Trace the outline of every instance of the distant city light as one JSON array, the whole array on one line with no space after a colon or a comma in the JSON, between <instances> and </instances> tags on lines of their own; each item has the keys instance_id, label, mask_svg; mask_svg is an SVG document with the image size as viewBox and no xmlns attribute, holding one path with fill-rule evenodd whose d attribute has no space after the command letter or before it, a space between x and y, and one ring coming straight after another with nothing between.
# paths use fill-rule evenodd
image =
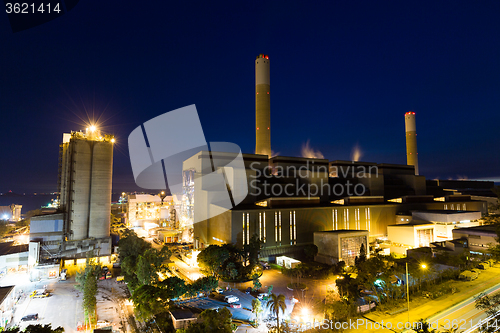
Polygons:
<instances>
[{"instance_id":1,"label":"distant city light","mask_svg":"<svg viewBox=\"0 0 500 333\"><path fill-rule=\"evenodd\" d=\"M89 128L90 131L93 132L96 130L96 126L95 125L91 125Z\"/></svg>"},{"instance_id":2,"label":"distant city light","mask_svg":"<svg viewBox=\"0 0 500 333\"><path fill-rule=\"evenodd\" d=\"M115 143L115 139L113 137L111 140L112 143Z\"/></svg>"}]
</instances>

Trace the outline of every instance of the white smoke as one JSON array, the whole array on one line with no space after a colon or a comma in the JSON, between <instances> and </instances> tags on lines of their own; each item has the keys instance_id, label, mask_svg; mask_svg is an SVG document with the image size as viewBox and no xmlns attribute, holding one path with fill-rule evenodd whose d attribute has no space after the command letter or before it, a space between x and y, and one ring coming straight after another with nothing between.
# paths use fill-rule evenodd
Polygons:
<instances>
[{"instance_id":1,"label":"white smoke","mask_svg":"<svg viewBox=\"0 0 500 333\"><path fill-rule=\"evenodd\" d=\"M324 156L319 150L317 151L310 147L310 140L306 140L308 141L304 144L302 144L301 152L302 156L302 157L309 158L324 159Z\"/></svg>"},{"instance_id":2,"label":"white smoke","mask_svg":"<svg viewBox=\"0 0 500 333\"><path fill-rule=\"evenodd\" d=\"M359 144L357 144L353 147L351 155L351 160L355 162L359 161L363 154L363 153L360 147L359 148Z\"/></svg>"}]
</instances>

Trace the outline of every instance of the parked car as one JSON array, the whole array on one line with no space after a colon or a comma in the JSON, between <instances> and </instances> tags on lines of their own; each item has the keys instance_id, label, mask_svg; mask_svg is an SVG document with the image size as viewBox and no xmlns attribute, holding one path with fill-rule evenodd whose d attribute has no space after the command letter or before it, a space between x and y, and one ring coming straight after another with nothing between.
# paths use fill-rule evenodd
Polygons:
<instances>
[{"instance_id":1,"label":"parked car","mask_svg":"<svg viewBox=\"0 0 500 333\"><path fill-rule=\"evenodd\" d=\"M227 295L229 296L225 296L224 299L227 303L235 303L239 301L239 298L233 295Z\"/></svg>"},{"instance_id":2,"label":"parked car","mask_svg":"<svg viewBox=\"0 0 500 333\"><path fill-rule=\"evenodd\" d=\"M25 316L21 318L21 321L31 321L38 320L38 313L34 313L36 314L30 314Z\"/></svg>"},{"instance_id":3,"label":"parked car","mask_svg":"<svg viewBox=\"0 0 500 333\"><path fill-rule=\"evenodd\" d=\"M222 288L218 287L215 289L216 293L220 294L224 294L223 293L224 290Z\"/></svg>"},{"instance_id":4,"label":"parked car","mask_svg":"<svg viewBox=\"0 0 500 333\"><path fill-rule=\"evenodd\" d=\"M269 294L267 293L261 293L260 294L259 293L257 297L260 301L261 300L265 298L269 297Z\"/></svg>"},{"instance_id":5,"label":"parked car","mask_svg":"<svg viewBox=\"0 0 500 333\"><path fill-rule=\"evenodd\" d=\"M111 279L112 277L112 273L108 271L105 276L106 279Z\"/></svg>"},{"instance_id":6,"label":"parked car","mask_svg":"<svg viewBox=\"0 0 500 333\"><path fill-rule=\"evenodd\" d=\"M98 320L96 324L96 328L101 328L112 327L112 323L109 322L105 320Z\"/></svg>"},{"instance_id":7,"label":"parked car","mask_svg":"<svg viewBox=\"0 0 500 333\"><path fill-rule=\"evenodd\" d=\"M116 280L118 283L122 283L126 282L124 280L124 276L117 276Z\"/></svg>"},{"instance_id":8,"label":"parked car","mask_svg":"<svg viewBox=\"0 0 500 333\"><path fill-rule=\"evenodd\" d=\"M241 308L241 304L239 303L233 303L229 305L231 306L229 307L234 308Z\"/></svg>"},{"instance_id":9,"label":"parked car","mask_svg":"<svg viewBox=\"0 0 500 333\"><path fill-rule=\"evenodd\" d=\"M49 297L50 295L50 293L45 291L45 292L40 293L36 293L33 297L34 298L42 298Z\"/></svg>"}]
</instances>

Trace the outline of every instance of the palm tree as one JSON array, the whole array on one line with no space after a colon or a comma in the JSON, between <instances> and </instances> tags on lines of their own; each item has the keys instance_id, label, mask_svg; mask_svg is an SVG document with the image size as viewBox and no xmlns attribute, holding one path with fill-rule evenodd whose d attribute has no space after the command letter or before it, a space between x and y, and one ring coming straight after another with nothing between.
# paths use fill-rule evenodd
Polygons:
<instances>
[{"instance_id":1,"label":"palm tree","mask_svg":"<svg viewBox=\"0 0 500 333\"><path fill-rule=\"evenodd\" d=\"M281 294L279 295L271 294L269 299L267 305L271 312L275 314L277 319L277 323L278 333L279 331L280 326L279 317L279 313L281 310L284 314L285 313L286 307L285 301L286 299L285 295Z\"/></svg>"}]
</instances>

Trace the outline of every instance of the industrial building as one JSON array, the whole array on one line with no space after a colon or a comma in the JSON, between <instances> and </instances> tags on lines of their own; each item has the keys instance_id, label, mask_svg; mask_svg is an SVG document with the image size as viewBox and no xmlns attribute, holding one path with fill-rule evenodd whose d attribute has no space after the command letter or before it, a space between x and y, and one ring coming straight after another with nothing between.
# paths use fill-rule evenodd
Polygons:
<instances>
[{"instance_id":1,"label":"industrial building","mask_svg":"<svg viewBox=\"0 0 500 333\"><path fill-rule=\"evenodd\" d=\"M405 117L406 147L407 165L387 164L279 156L271 157L270 132L270 95L269 56L260 54L255 61L256 81L256 154L243 154L246 181L226 166L215 171L226 174L230 198L245 181L249 193L241 203L232 206L223 200L225 192L220 189L214 192L210 186L202 181L190 183L188 194L194 221L194 234L195 248L203 248L212 244L232 243L241 248L249 243L252 237L257 237L262 243L261 257L273 257L300 253L305 245L314 244L323 231L330 237L353 233L359 237L365 237L367 245L377 239L387 240L388 228L395 235L401 230L409 230L414 236L410 242L404 241L406 248L418 247L439 239L452 239L454 228L470 226L473 220L487 213L487 203L457 191L452 191L440 185L438 181L428 181L419 174L415 118L415 112L406 112ZM203 172L216 160L225 158L222 152L207 152L201 151L185 161L183 165L184 174L189 174L191 179L202 180ZM334 253L325 248L322 258L330 262L344 258L342 241L338 241L340 247ZM471 182L471 186L487 188L493 184L489 182ZM344 259L350 262L358 253L351 253ZM207 199L212 195L220 200Z\"/></svg>"},{"instance_id":2,"label":"industrial building","mask_svg":"<svg viewBox=\"0 0 500 333\"><path fill-rule=\"evenodd\" d=\"M68 258L85 258L88 251L92 251L99 256L109 256L112 250L110 232L111 195L112 183L113 150L114 136L106 135L94 126L90 126L85 132L81 131L63 134L63 141L60 146L59 167L59 206L56 213L37 216L31 218L31 228L30 241L40 242L41 254L41 259Z\"/></svg>"},{"instance_id":3,"label":"industrial building","mask_svg":"<svg viewBox=\"0 0 500 333\"><path fill-rule=\"evenodd\" d=\"M0 206L0 220L3 220L13 222L17 222L21 220L21 213L22 205L12 204L8 206Z\"/></svg>"}]
</instances>

